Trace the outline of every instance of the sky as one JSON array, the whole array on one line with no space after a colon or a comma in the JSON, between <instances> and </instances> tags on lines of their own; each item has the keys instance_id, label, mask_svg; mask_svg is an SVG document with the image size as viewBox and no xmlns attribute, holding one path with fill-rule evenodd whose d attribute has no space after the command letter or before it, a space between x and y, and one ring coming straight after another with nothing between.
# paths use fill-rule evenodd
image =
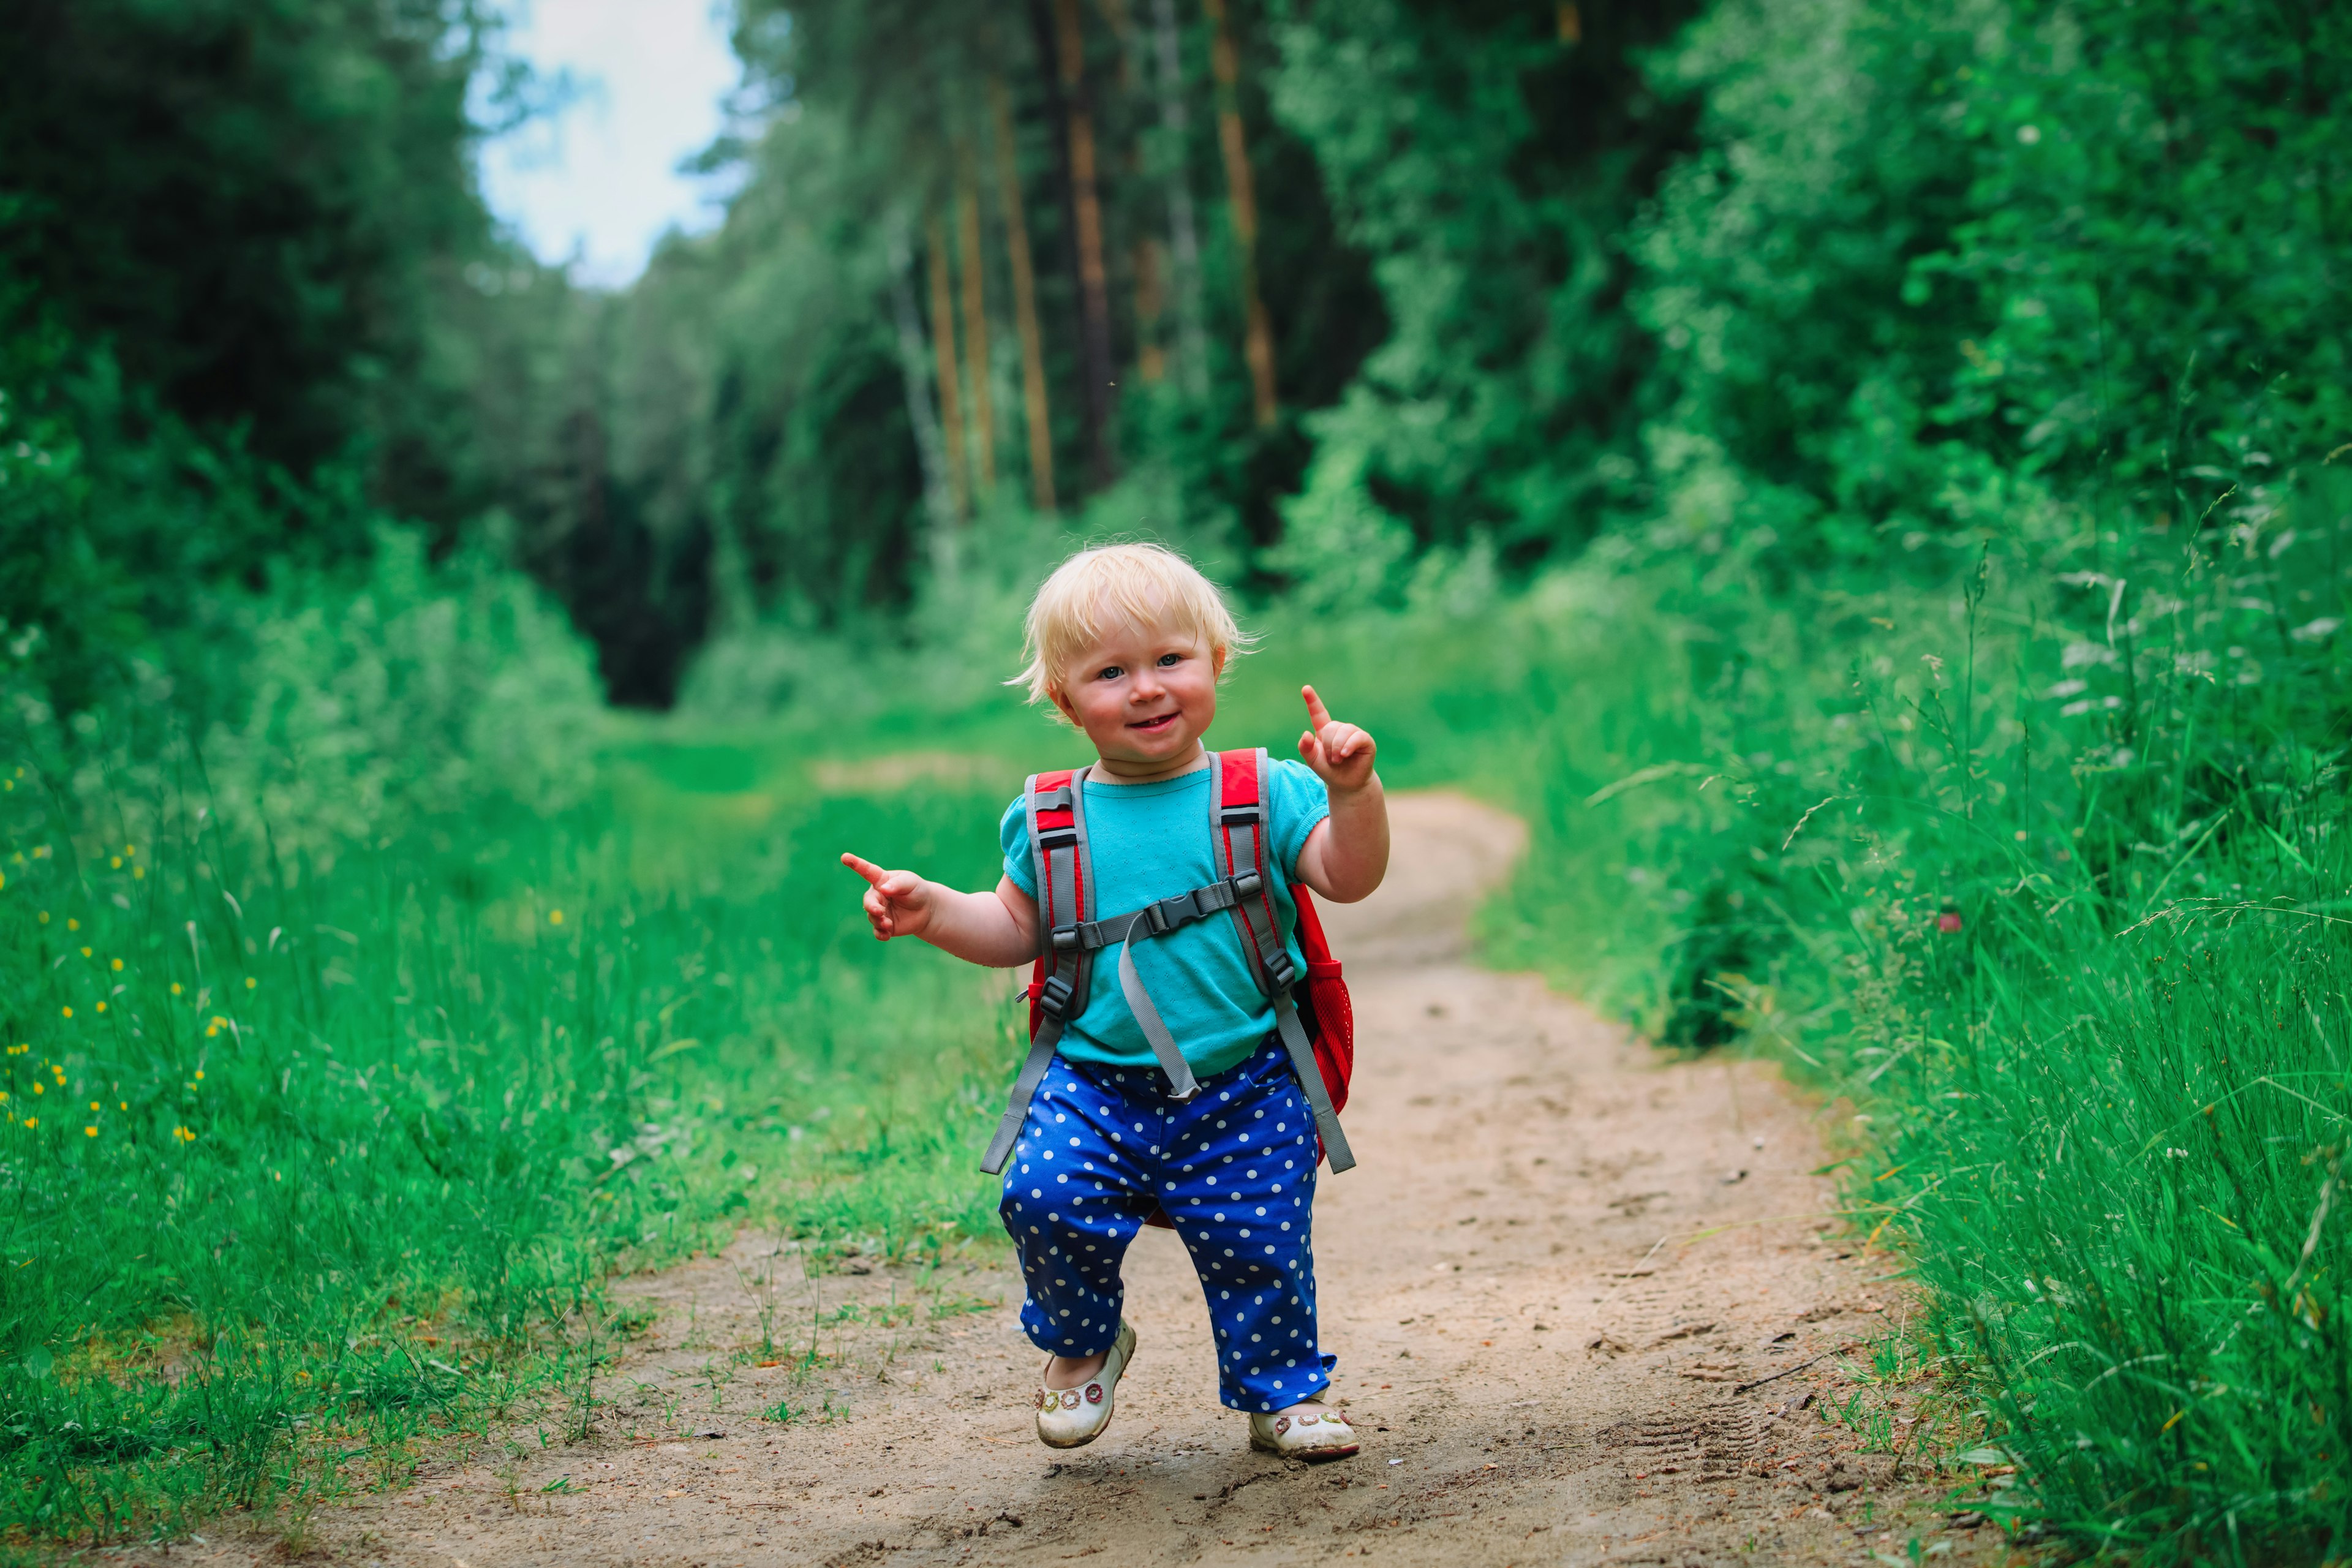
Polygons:
<instances>
[{"instance_id":1,"label":"sky","mask_svg":"<svg viewBox=\"0 0 2352 1568\"><path fill-rule=\"evenodd\" d=\"M696 233L717 224L720 184L678 174L677 165L709 144L724 127L721 100L738 83L739 70L728 41L725 0L515 0L509 47L545 76L568 68L583 90L569 110L490 143L482 154L483 189L490 206L541 260L573 263L572 277L581 283L618 289L639 276L658 237L673 226Z\"/></svg>"}]
</instances>

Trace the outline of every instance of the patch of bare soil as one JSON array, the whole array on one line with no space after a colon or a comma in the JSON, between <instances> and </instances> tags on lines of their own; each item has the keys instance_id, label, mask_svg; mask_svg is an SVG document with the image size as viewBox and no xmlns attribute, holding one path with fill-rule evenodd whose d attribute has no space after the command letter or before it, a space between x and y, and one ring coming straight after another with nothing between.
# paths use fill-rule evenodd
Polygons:
<instances>
[{"instance_id":1,"label":"patch of bare soil","mask_svg":"<svg viewBox=\"0 0 2352 1568\"><path fill-rule=\"evenodd\" d=\"M1916 1476L1822 1416L1856 1392L1840 1364L1890 1337L1906 1306L1885 1254L1849 1254L1807 1110L1764 1065L1668 1059L1527 976L1485 973L1465 962L1464 921L1523 846L1517 821L1456 795L1395 799L1396 868L1377 899L1330 917L1356 994L1360 1070L1347 1120L1360 1167L1324 1183L1317 1211L1323 1342L1364 1448L1358 1458L1315 1468L1250 1452L1244 1418L1217 1405L1209 1327L1198 1286L1172 1234L1147 1230L1130 1253L1129 1312L1141 1337L1113 1427L1091 1447L1057 1455L1034 1442L1028 1403L1041 1359L1017 1331L1011 1271L808 1273L770 1237L623 1289L661 1314L599 1387L605 1405L586 1441L542 1447L534 1426L482 1458L429 1470L411 1490L332 1510L314 1524L318 1550L342 1563L496 1568L515 1564L1024 1564L1098 1558L1117 1565L1367 1560L1402 1564L1871 1563L1927 1557L1997 1563L2009 1553L1995 1526L1954 1522L1949 1482ZM268 1543L215 1535L172 1560L256 1562ZM784 1425L761 1417L782 1401L800 1414Z\"/></svg>"}]
</instances>

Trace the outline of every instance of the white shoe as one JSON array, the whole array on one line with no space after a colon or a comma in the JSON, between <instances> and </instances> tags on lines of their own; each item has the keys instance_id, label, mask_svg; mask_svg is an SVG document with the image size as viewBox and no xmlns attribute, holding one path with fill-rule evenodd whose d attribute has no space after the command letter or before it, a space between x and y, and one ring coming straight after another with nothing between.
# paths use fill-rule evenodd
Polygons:
<instances>
[{"instance_id":1,"label":"white shoe","mask_svg":"<svg viewBox=\"0 0 2352 1568\"><path fill-rule=\"evenodd\" d=\"M1041 1384L1036 1396L1036 1431L1041 1441L1055 1448L1073 1448L1090 1443L1107 1428L1113 1414L1116 1385L1134 1352L1138 1337L1131 1326L1122 1320L1116 1339L1096 1376L1079 1388L1055 1390Z\"/></svg>"},{"instance_id":2,"label":"white shoe","mask_svg":"<svg viewBox=\"0 0 2352 1568\"><path fill-rule=\"evenodd\" d=\"M1335 1459L1353 1456L1360 1450L1356 1436L1339 1409L1300 1407L1275 1414L1253 1414L1249 1416L1252 1447L1287 1458L1314 1461Z\"/></svg>"}]
</instances>

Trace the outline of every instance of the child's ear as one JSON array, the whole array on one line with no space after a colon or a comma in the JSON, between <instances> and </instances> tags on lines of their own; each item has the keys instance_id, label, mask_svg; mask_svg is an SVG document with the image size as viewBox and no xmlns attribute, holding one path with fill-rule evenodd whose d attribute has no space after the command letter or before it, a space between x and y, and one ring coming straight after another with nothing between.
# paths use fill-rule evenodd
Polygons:
<instances>
[{"instance_id":1,"label":"child's ear","mask_svg":"<svg viewBox=\"0 0 2352 1568\"><path fill-rule=\"evenodd\" d=\"M1074 709L1062 688L1057 685L1049 685L1046 689L1046 695L1064 719L1075 727L1081 727Z\"/></svg>"},{"instance_id":2,"label":"child's ear","mask_svg":"<svg viewBox=\"0 0 2352 1568\"><path fill-rule=\"evenodd\" d=\"M1221 680L1228 659L1229 648L1222 646L1213 647L1211 654L1213 676Z\"/></svg>"}]
</instances>

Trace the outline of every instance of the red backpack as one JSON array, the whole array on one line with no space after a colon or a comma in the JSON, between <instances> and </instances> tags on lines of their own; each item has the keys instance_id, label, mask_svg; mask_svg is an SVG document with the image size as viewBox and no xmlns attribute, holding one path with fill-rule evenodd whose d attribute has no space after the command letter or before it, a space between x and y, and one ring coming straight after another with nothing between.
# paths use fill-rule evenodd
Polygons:
<instances>
[{"instance_id":1,"label":"red backpack","mask_svg":"<svg viewBox=\"0 0 2352 1568\"><path fill-rule=\"evenodd\" d=\"M1084 768L1032 775L1026 789L1028 828L1037 873L1042 950L1028 989L1032 1046L982 1167L991 1174L1002 1173L1065 1026L1087 1006L1093 956L1100 948L1119 943L1118 976L1123 993L1179 1102L1191 1100L1201 1089L1136 970L1135 948L1181 925L1229 912L1260 988L1273 1002L1279 1035L1315 1116L1321 1148L1336 1174L1355 1163L1336 1114L1346 1103L1353 1063L1352 1011L1347 987L1306 887L1290 883L1306 964L1304 974L1292 963L1278 925L1267 866L1267 822L1261 783L1266 754L1261 750L1209 754L1213 859L1225 874L1215 881L1129 912L1097 917L1085 825Z\"/></svg>"}]
</instances>

